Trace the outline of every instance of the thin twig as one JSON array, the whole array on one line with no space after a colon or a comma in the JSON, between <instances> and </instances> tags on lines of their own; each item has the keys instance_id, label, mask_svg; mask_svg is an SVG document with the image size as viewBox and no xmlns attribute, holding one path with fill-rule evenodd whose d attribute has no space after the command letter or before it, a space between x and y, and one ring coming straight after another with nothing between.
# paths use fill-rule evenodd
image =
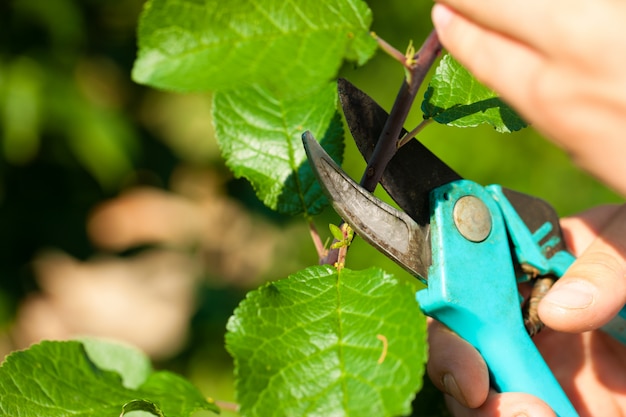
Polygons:
<instances>
[{"instance_id":1,"label":"thin twig","mask_svg":"<svg viewBox=\"0 0 626 417\"><path fill-rule=\"evenodd\" d=\"M409 65L403 82L382 132L361 180L360 185L372 193L381 179L384 170L402 142L400 136L404 124L419 89L427 74L441 50L442 46L434 29L429 35L417 53L410 57L404 55L400 58L401 53L391 46L387 49L383 46L388 44L377 37L378 42L384 50L402 62L404 66ZM324 257L320 257L320 264L328 264L333 265L337 263L339 258L339 249L330 249Z\"/></svg>"},{"instance_id":2,"label":"thin twig","mask_svg":"<svg viewBox=\"0 0 626 417\"><path fill-rule=\"evenodd\" d=\"M340 250L341 249L337 248L335 249L331 249L326 252L325 256L319 258L319 264L322 265L334 265L338 263L339 259L339 254ZM335 239L332 243L334 244L335 243L339 241Z\"/></svg>"},{"instance_id":3,"label":"thin twig","mask_svg":"<svg viewBox=\"0 0 626 417\"><path fill-rule=\"evenodd\" d=\"M218 400L216 400L215 403L220 409L234 412L238 412L239 410L239 405L236 403Z\"/></svg>"},{"instance_id":4,"label":"thin twig","mask_svg":"<svg viewBox=\"0 0 626 417\"><path fill-rule=\"evenodd\" d=\"M327 255L327 251L324 246L316 226L311 218L308 219L309 227L309 231L315 247L318 255L318 259L323 259Z\"/></svg>"},{"instance_id":5,"label":"thin twig","mask_svg":"<svg viewBox=\"0 0 626 417\"><path fill-rule=\"evenodd\" d=\"M404 54L386 41L378 36L375 32L371 32L371 36L375 39L379 47L390 56L397 61L407 69L410 70L411 60L413 57L407 57L407 54ZM407 58L412 58L408 60Z\"/></svg>"},{"instance_id":6,"label":"thin twig","mask_svg":"<svg viewBox=\"0 0 626 417\"><path fill-rule=\"evenodd\" d=\"M398 141L397 146L398 149L405 145L407 143L412 139L416 137L421 131L433 121L433 119L423 119L415 128L406 134Z\"/></svg>"}]
</instances>

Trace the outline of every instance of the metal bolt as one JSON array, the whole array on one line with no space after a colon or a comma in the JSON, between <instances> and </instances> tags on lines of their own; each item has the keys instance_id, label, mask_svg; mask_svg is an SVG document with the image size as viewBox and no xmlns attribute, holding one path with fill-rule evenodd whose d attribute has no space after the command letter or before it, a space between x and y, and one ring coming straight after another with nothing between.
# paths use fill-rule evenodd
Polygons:
<instances>
[{"instance_id":1,"label":"metal bolt","mask_svg":"<svg viewBox=\"0 0 626 417\"><path fill-rule=\"evenodd\" d=\"M455 204L453 211L453 217L456 227L463 237L472 242L481 242L485 240L490 233L492 225L491 217L489 209L482 200L472 195L460 197Z\"/></svg>"}]
</instances>

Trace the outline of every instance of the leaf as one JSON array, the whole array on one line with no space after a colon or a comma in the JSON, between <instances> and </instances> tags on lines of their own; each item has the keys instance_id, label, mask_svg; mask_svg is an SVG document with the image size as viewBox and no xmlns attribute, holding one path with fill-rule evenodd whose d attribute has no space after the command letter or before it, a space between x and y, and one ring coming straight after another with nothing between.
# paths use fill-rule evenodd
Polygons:
<instances>
[{"instance_id":1,"label":"leaf","mask_svg":"<svg viewBox=\"0 0 626 417\"><path fill-rule=\"evenodd\" d=\"M148 377L153 371L150 359L141 351L135 347L117 342L112 342L100 339L92 338L83 338L79 340L83 345L89 358L98 368L118 373L121 377L123 386L128 388L135 389L145 382Z\"/></svg>"},{"instance_id":2,"label":"leaf","mask_svg":"<svg viewBox=\"0 0 626 417\"><path fill-rule=\"evenodd\" d=\"M439 123L460 127L474 127L484 123L491 124L498 132L511 132L519 130L527 126L527 123L523 120L491 90L481 84L463 67L449 55L445 55L439 64L427 90L422 105L425 119L432 118Z\"/></svg>"},{"instance_id":3,"label":"leaf","mask_svg":"<svg viewBox=\"0 0 626 417\"><path fill-rule=\"evenodd\" d=\"M29 416L39 416L116 417L127 412L137 410L147 411L156 416L177 417L189 416L197 410L208 410L219 413L218 407L204 399L201 393L186 380L169 372L150 373L145 381L135 390L124 386L119 374L99 367L89 356L83 344L77 341L63 342L43 342L27 349L10 354L0 368L0 417ZM113 356L130 358L136 356L136 352L123 348L114 350ZM95 341L90 341L90 351L98 351L99 361L107 361L102 358L107 344L97 347Z\"/></svg>"},{"instance_id":4,"label":"leaf","mask_svg":"<svg viewBox=\"0 0 626 417\"><path fill-rule=\"evenodd\" d=\"M5 73L0 66L0 129L2 133L2 148L3 154L7 161L14 164L24 164L31 161L38 151L40 144L40 136L42 113L42 101L44 78L42 74L44 70L33 60L22 56L7 65L7 69Z\"/></svg>"},{"instance_id":5,"label":"leaf","mask_svg":"<svg viewBox=\"0 0 626 417\"><path fill-rule=\"evenodd\" d=\"M343 268L340 272L329 266L314 266L280 281L270 283L249 294L236 310L227 325L226 347L235 360L236 392L242 416L297 415L364 415L380 416L408 414L414 393L420 389L427 355L426 322L415 300L414 289L376 268L358 272Z\"/></svg>"},{"instance_id":6,"label":"leaf","mask_svg":"<svg viewBox=\"0 0 626 417\"><path fill-rule=\"evenodd\" d=\"M139 51L132 73L134 81L160 88L181 91L201 91L237 88L260 84L275 91L297 93L319 87L335 76L344 58L363 63L376 51L376 44L369 34L372 15L366 4L360 0L325 0L301 2L296 1L254 0L150 0L146 4L139 23L138 36Z\"/></svg>"},{"instance_id":7,"label":"leaf","mask_svg":"<svg viewBox=\"0 0 626 417\"><path fill-rule=\"evenodd\" d=\"M329 228L333 237L337 240L339 241L343 241L344 239L343 233L340 227L336 226L336 225L331 223L330 225L329 223Z\"/></svg>"},{"instance_id":8,"label":"leaf","mask_svg":"<svg viewBox=\"0 0 626 417\"><path fill-rule=\"evenodd\" d=\"M132 159L136 150L137 139L131 125L119 114L100 110L95 107L78 101L75 110L74 121L67 129L69 144L78 159L103 187L109 189L115 189L119 186L122 179L132 171L133 165Z\"/></svg>"},{"instance_id":9,"label":"leaf","mask_svg":"<svg viewBox=\"0 0 626 417\"><path fill-rule=\"evenodd\" d=\"M138 82L161 88L183 91L214 90L213 114L217 139L227 164L237 177L245 177L251 182L259 197L267 206L284 214L318 214L328 203L306 160L300 137L305 130L310 130L336 160L340 162L343 152L343 126L338 112L335 87L328 82L335 77L344 58L363 64L376 51L376 43L369 33L372 17L368 6L361 0L322 0L315 2L281 2L273 0L233 0L225 3L214 0L150 0L146 4L140 20L138 33L139 51L133 70L133 78Z\"/></svg>"},{"instance_id":10,"label":"leaf","mask_svg":"<svg viewBox=\"0 0 626 417\"><path fill-rule=\"evenodd\" d=\"M127 415L127 413L134 411L143 411L158 417L164 417L161 411L157 405L149 401L143 400L134 400L127 403L122 407L122 413L120 417Z\"/></svg>"},{"instance_id":11,"label":"leaf","mask_svg":"<svg viewBox=\"0 0 626 417\"><path fill-rule=\"evenodd\" d=\"M268 207L286 214L307 213L311 215L318 213L327 205L327 201L307 161L301 137L304 130L310 130L321 142L329 154L340 164L343 154L343 126L336 110L336 83L328 83L321 90L293 99L278 98L266 89L258 87L214 93L213 114L217 140L227 164L236 177L246 177L252 184L258 196Z\"/></svg>"}]
</instances>

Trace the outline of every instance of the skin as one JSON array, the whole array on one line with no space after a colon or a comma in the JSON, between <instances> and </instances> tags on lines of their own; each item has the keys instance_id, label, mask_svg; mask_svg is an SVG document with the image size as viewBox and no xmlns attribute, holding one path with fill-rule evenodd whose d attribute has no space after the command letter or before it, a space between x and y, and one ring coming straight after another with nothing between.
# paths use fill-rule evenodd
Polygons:
<instances>
[{"instance_id":1,"label":"skin","mask_svg":"<svg viewBox=\"0 0 626 417\"><path fill-rule=\"evenodd\" d=\"M496 91L515 108L539 131L569 152L574 160L582 167L622 194L626 196L626 166L623 162L626 103L626 38L622 28L626 20L626 2L615 0L468 0L440 0L433 9L433 21L440 39L445 48L480 80Z\"/></svg>"},{"instance_id":2,"label":"skin","mask_svg":"<svg viewBox=\"0 0 626 417\"><path fill-rule=\"evenodd\" d=\"M626 208L622 206L601 206L577 216L561 220L567 244L579 258L566 275L562 277L551 291L556 291L572 282L578 286L580 282L591 283L592 302L581 308L564 307L561 299L554 303L548 300L540 305L540 316L551 328L543 331L534 339L540 351L581 416L621 416L626 414L626 347L601 331L585 331L602 325L615 314L610 306L621 306L619 299L624 295L623 271L621 271L621 282L610 282L620 275L604 270L611 262L596 262L597 253L617 257L617 248L613 246L615 236L626 233ZM455 416L554 416L553 412L541 400L525 394L514 393L500 394L490 391L487 369L479 353L470 345L439 323L431 319L429 326L430 359L428 365L428 374L435 385L448 394L447 402ZM564 300L569 301L580 297L564 294ZM595 278L600 276L606 279L595 284ZM555 327L569 332L554 331Z\"/></svg>"},{"instance_id":3,"label":"skin","mask_svg":"<svg viewBox=\"0 0 626 417\"><path fill-rule=\"evenodd\" d=\"M497 92L540 132L568 152L576 163L626 197L626 67L626 38L622 30L626 17L626 2L615 0L438 0L433 10L433 21L443 46L479 79ZM626 347L597 329L609 321L626 302L626 206L603 206L561 221L567 243L578 259L550 291L539 307L539 316L549 328L535 338L537 346L581 416L624 416L626 410ZM448 403L455 416L555 416L549 407L536 397L518 393L500 394L490 391L487 370L478 352L439 323L430 321L431 353L427 371L434 383L447 394Z\"/></svg>"}]
</instances>

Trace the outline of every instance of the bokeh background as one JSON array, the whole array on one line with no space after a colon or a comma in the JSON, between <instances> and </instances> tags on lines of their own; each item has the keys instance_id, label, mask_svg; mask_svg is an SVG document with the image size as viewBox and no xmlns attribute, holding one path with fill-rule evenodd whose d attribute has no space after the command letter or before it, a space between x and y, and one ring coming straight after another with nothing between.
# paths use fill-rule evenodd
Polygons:
<instances>
[{"instance_id":1,"label":"bokeh background","mask_svg":"<svg viewBox=\"0 0 626 417\"><path fill-rule=\"evenodd\" d=\"M147 352L159 367L171 369L190 377L207 395L227 401L233 399L232 362L222 346L226 321L246 292L269 280L278 279L318 261L304 219L280 216L263 207L246 181L234 179L222 162L212 128L209 93L183 95L153 90L133 83L129 77L136 51L136 26L143 0L17 0L0 2L0 356L42 339L60 339L87 334L126 340ZM504 136L487 127L462 129L431 125L420 135L423 142L465 177L484 184L497 183L547 199L563 217L599 204L621 201L619 197L572 165L565 154L541 138L532 128ZM412 39L417 47L432 29L429 17L431 1L370 0L376 33L402 51ZM403 69L381 52L361 69L346 64L341 73L389 109L401 82ZM348 266L356 270L376 264L405 278L405 272L357 239L348 255ZM345 169L359 179L365 165L352 143L348 140ZM329 235L326 225L338 219L330 209L315 221L324 238ZM409 120L409 129L419 123L421 115L417 105Z\"/></svg>"}]
</instances>

